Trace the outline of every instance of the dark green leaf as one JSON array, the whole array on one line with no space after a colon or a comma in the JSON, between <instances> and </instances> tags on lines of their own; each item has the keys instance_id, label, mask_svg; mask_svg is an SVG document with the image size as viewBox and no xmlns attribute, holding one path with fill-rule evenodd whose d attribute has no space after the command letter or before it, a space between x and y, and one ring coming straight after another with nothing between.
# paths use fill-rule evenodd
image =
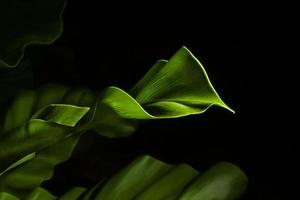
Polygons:
<instances>
[{"instance_id":1,"label":"dark green leaf","mask_svg":"<svg viewBox=\"0 0 300 200\"><path fill-rule=\"evenodd\" d=\"M149 156L142 156L135 160L106 182L98 184L89 191L84 188L76 187L67 192L57 199L64 200L73 200L77 199L90 200L110 200L114 199L123 200L154 200L158 199L169 200L234 200L239 198L244 191L247 184L247 177L238 167L232 164L223 162L214 166L206 172L201 174L191 167L185 164L173 165L167 164ZM57 198L42 188L37 188L26 197L25 200L42 199L52 199ZM13 198L6 193L1 193L6 197Z\"/></svg>"},{"instance_id":2,"label":"dark green leaf","mask_svg":"<svg viewBox=\"0 0 300 200\"><path fill-rule=\"evenodd\" d=\"M224 162L218 164L214 166L193 182L191 184L183 193L178 200L234 200L240 197L244 191L247 185L247 178L245 174L237 167L229 163Z\"/></svg>"},{"instance_id":3,"label":"dark green leaf","mask_svg":"<svg viewBox=\"0 0 300 200\"><path fill-rule=\"evenodd\" d=\"M37 200L39 199L44 200L55 200L56 198L56 197L44 189L42 188L37 188L24 199L26 200Z\"/></svg>"},{"instance_id":4,"label":"dark green leaf","mask_svg":"<svg viewBox=\"0 0 300 200\"><path fill-rule=\"evenodd\" d=\"M49 85L36 91L24 91L18 96L9 108L0 132L0 144L2 148L0 152L0 192L8 192L23 198L28 195L31 190L39 186L42 182L51 178L54 166L68 159L77 143L81 134L87 130L92 129L104 136L111 137L120 137L129 136L135 129L138 120L169 118L175 118L204 112L214 104L232 111L220 98L212 86L203 67L199 62L184 46L168 62L161 60L127 93L116 87L109 87L96 98L92 91L82 88L72 89L59 85ZM165 188L156 194L157 198L173 199L179 195L190 181L196 176L197 172L186 165L172 166L149 157L142 157L134 162L120 173L109 180L97 195L98 198L113 199L121 197L125 200L133 198L144 199L149 199L152 192L158 188ZM168 184L175 180L181 180L176 184ZM85 116L90 106L92 110Z\"/></svg>"},{"instance_id":5,"label":"dark green leaf","mask_svg":"<svg viewBox=\"0 0 300 200\"><path fill-rule=\"evenodd\" d=\"M181 200L233 200L238 198L245 190L247 183L247 176L236 166L229 163L220 163L214 166L203 174L199 174L196 170L189 166L184 164L176 165L170 165L148 156L143 156L136 160L109 180L98 193L95 199L98 200L108 200L112 199L127 200L150 200L154 199Z\"/></svg>"},{"instance_id":6,"label":"dark green leaf","mask_svg":"<svg viewBox=\"0 0 300 200\"><path fill-rule=\"evenodd\" d=\"M74 133L75 129L73 128L86 113L90 109L87 107L74 106L88 103L86 99L90 99L91 95L88 91L83 95L75 97L72 93L78 93L78 89L73 91L63 86L57 85L49 85L37 91L22 91L9 108L3 124L0 136L0 173L0 192L3 191L23 197L27 195L32 189L40 185L44 180L48 180L52 176L54 166L68 159L77 143L80 136L80 133ZM58 104L48 104L51 103L58 103L68 101L76 105ZM34 157L26 160L31 153L34 153ZM75 98L70 99L71 95ZM83 98L87 95L88 98Z\"/></svg>"},{"instance_id":7,"label":"dark green leaf","mask_svg":"<svg viewBox=\"0 0 300 200\"><path fill-rule=\"evenodd\" d=\"M105 183L99 183L89 191L84 188L78 187L72 189L57 199L66 200L73 200L77 199L90 200L164 200L237 200L244 191L247 184L247 177L238 167L228 163L220 163L214 166L206 172L201 174L191 167L185 164L173 165L167 164L149 156L142 156L131 163L110 179ZM29 196L24 199L28 200L39 199L54 198L53 195L41 188L36 188Z\"/></svg>"},{"instance_id":8,"label":"dark green leaf","mask_svg":"<svg viewBox=\"0 0 300 200\"><path fill-rule=\"evenodd\" d=\"M0 200L21 200L19 198L12 195L4 192L0 192Z\"/></svg>"},{"instance_id":9,"label":"dark green leaf","mask_svg":"<svg viewBox=\"0 0 300 200\"><path fill-rule=\"evenodd\" d=\"M74 200L78 199L86 190L85 188L80 187L77 187L73 188L57 199L60 200L72 200L70 199Z\"/></svg>"},{"instance_id":10,"label":"dark green leaf","mask_svg":"<svg viewBox=\"0 0 300 200\"><path fill-rule=\"evenodd\" d=\"M0 36L0 68L5 67L14 67L18 65L24 54L25 47L31 44L51 44L61 35L63 27L62 17L62 13L65 6L65 0L46 0L42 1L36 0L2 0L0 3L0 23L1 27Z\"/></svg>"},{"instance_id":11,"label":"dark green leaf","mask_svg":"<svg viewBox=\"0 0 300 200\"><path fill-rule=\"evenodd\" d=\"M38 119L34 119L29 121L26 125L16 129L12 132L8 134L0 140L0 147L1 145L0 154L0 171L4 170L12 164L30 153L37 152L54 144L66 137L70 134L70 128L56 124ZM1 176L0 181L1 183Z\"/></svg>"},{"instance_id":12,"label":"dark green leaf","mask_svg":"<svg viewBox=\"0 0 300 200\"><path fill-rule=\"evenodd\" d=\"M163 176L158 179L158 180L148 187L134 199L141 200L163 199L173 200L177 199L176 198L182 191L187 185L190 182L198 175L198 172L194 169L188 165L184 164L180 164L180 165L175 166L167 173Z\"/></svg>"},{"instance_id":13,"label":"dark green leaf","mask_svg":"<svg viewBox=\"0 0 300 200\"><path fill-rule=\"evenodd\" d=\"M5 191L20 197L25 197L34 188L40 186L43 181L48 180L52 177L54 171L54 167L58 164L63 162L67 160L71 155L79 139L79 135L73 135L58 143L37 153L35 157L29 161L0 176L0 192Z\"/></svg>"},{"instance_id":14,"label":"dark green leaf","mask_svg":"<svg viewBox=\"0 0 300 200\"><path fill-rule=\"evenodd\" d=\"M124 169L122 170L108 181L97 195L95 199L98 200L119 199L126 200L130 200L132 199L154 182L167 173L172 169L172 166L157 160L149 156L144 156L137 159Z\"/></svg>"}]
</instances>

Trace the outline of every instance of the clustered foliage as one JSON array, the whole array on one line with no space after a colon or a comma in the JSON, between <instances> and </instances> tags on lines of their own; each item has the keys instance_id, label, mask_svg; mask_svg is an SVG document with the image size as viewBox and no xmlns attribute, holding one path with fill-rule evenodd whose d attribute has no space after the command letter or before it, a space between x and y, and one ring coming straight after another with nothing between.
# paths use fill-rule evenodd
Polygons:
<instances>
[{"instance_id":1,"label":"clustered foliage","mask_svg":"<svg viewBox=\"0 0 300 200\"><path fill-rule=\"evenodd\" d=\"M158 60L143 78L127 92L117 87L109 87L102 91L93 91L87 88L71 88L57 84L49 84L34 90L23 90L19 92L11 103L3 117L0 128L0 200L32 199L67 199L132 200L130 199L149 200L163 199L168 200L233 200L239 197L246 188L247 177L237 166L225 162L219 163L204 172L199 172L187 164L181 164L173 165L165 163L147 155L142 156L133 161L129 165L107 180L98 184L90 189L75 187L58 198L39 186L53 176L55 166L69 159L81 136L89 130L96 132L102 136L111 138L128 137L134 132L140 121L167 118L176 118L194 114L201 114L213 105L221 107L233 112L221 99L213 87L202 65L185 46L183 47L168 60ZM61 16L65 4L64 0L39 1L35 0L27 1L7 0L0 3L0 23L8 26L6 31L0 33L0 67L16 67L23 57L25 47L29 44L38 43L47 44L52 42L61 34L62 28ZM13 16L12 24L8 24L2 20ZM21 11L18 15L11 16L12 11ZM27 17L28 12L33 13L31 17ZM23 23L19 22L23 17Z\"/></svg>"}]
</instances>

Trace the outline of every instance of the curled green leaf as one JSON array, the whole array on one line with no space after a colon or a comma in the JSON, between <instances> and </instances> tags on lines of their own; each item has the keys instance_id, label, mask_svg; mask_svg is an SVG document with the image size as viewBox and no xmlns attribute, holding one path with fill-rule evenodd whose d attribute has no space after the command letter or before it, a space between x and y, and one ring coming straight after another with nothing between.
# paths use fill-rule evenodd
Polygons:
<instances>
[{"instance_id":1,"label":"curled green leaf","mask_svg":"<svg viewBox=\"0 0 300 200\"><path fill-rule=\"evenodd\" d=\"M123 137L132 134L136 126L136 120L171 118L176 118L190 115L203 113L209 108L214 105L224 108L234 113L234 111L225 104L214 89L202 65L186 47L182 47L169 61L163 60L159 60L149 71L128 93L117 87L109 87L98 97L94 111L94 117L89 127L96 131L100 134L109 137Z\"/></svg>"}]
</instances>

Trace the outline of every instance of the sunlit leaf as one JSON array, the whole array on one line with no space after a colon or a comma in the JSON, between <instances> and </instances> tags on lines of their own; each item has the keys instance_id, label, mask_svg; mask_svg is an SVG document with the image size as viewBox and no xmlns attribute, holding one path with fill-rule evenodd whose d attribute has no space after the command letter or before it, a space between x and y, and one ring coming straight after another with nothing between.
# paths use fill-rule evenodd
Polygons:
<instances>
[{"instance_id":1,"label":"sunlit leaf","mask_svg":"<svg viewBox=\"0 0 300 200\"><path fill-rule=\"evenodd\" d=\"M200 114L204 112L210 107L214 105L222 107L234 113L221 99L213 87L204 68L201 64L186 47L182 47L169 61L163 60L159 60L149 71L128 93L117 87L108 87L98 98L93 121L94 125L93 129L103 135L109 137L123 137L132 134L135 129L135 120L170 118L175 118L195 114Z\"/></svg>"}]
</instances>

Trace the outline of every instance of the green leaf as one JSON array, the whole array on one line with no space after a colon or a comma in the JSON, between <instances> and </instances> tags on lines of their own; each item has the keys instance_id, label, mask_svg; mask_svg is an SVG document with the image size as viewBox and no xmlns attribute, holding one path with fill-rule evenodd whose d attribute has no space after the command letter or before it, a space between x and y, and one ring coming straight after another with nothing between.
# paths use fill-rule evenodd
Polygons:
<instances>
[{"instance_id":1,"label":"green leaf","mask_svg":"<svg viewBox=\"0 0 300 200\"><path fill-rule=\"evenodd\" d=\"M171 170L172 166L157 160L149 156L144 156L139 158L134 161L128 166L113 177L108 181L97 195L95 199L100 200L116 199L129 200L133 199L137 194L146 189L149 185L157 180Z\"/></svg>"},{"instance_id":2,"label":"green leaf","mask_svg":"<svg viewBox=\"0 0 300 200\"><path fill-rule=\"evenodd\" d=\"M75 187L73 188L64 194L60 197L59 196L58 200L72 200L70 199L74 200L82 196L86 190L86 188L79 187Z\"/></svg>"},{"instance_id":3,"label":"green leaf","mask_svg":"<svg viewBox=\"0 0 300 200\"><path fill-rule=\"evenodd\" d=\"M21 200L19 198L12 195L4 192L0 192L0 200Z\"/></svg>"},{"instance_id":4,"label":"green leaf","mask_svg":"<svg viewBox=\"0 0 300 200\"><path fill-rule=\"evenodd\" d=\"M28 195L31 190L39 186L42 182L51 178L54 166L68 159L71 155L82 133L91 129L106 137L125 137L133 133L139 120L183 117L188 115L204 113L211 105L216 105L232 111L220 98L212 86L202 65L184 46L168 62L161 60L127 93L116 87L109 87L96 98L93 92L84 88L70 89L60 85L48 85L36 91L22 91L9 108L0 131L0 144L2 148L0 152L0 192L8 192L23 198ZM175 168L162 162L158 162L149 157L144 157L134 163L106 184L99 196L107 199L117 184L121 189L115 198L120 194L129 199L136 195L140 198L147 199L152 192L171 180L179 179L180 173L184 173L185 177L176 185L171 185L163 191L157 192L157 196L173 200L177 194L173 194L174 191L181 192L189 180L193 178L195 171L184 165ZM147 177L135 177L139 172L142 176L148 170ZM165 177L166 178L154 184L155 178ZM122 179L128 177L129 184ZM34 157L26 157L34 153ZM146 191L140 194L140 190ZM91 111L87 113L90 107Z\"/></svg>"},{"instance_id":5,"label":"green leaf","mask_svg":"<svg viewBox=\"0 0 300 200\"><path fill-rule=\"evenodd\" d=\"M0 192L3 191L8 192L15 195L23 198L29 194L31 190L41 185L43 181L48 180L51 178L54 172L54 167L58 164L63 162L70 158L74 148L77 144L79 139L79 135L73 135L56 144L37 153L34 159L32 159L28 162L27 162L0 176Z\"/></svg>"},{"instance_id":6,"label":"green leaf","mask_svg":"<svg viewBox=\"0 0 300 200\"><path fill-rule=\"evenodd\" d=\"M48 200L55 200L56 198L55 196L50 193L46 190L42 188L37 188L24 199L26 200L35 200L39 199Z\"/></svg>"},{"instance_id":7,"label":"green leaf","mask_svg":"<svg viewBox=\"0 0 300 200\"><path fill-rule=\"evenodd\" d=\"M93 105L94 99L93 93L90 90L82 88L69 89L69 88L61 85L55 84L48 84L35 91L31 90L22 90L15 98L7 110L6 114L0 127L0 137L4 136L11 131L19 127L24 125L31 119L36 118L43 119L46 121L50 121L67 126L72 126L81 119L89 109L89 107ZM71 116L68 120L70 114ZM80 95L77 94L80 92Z\"/></svg>"},{"instance_id":8,"label":"green leaf","mask_svg":"<svg viewBox=\"0 0 300 200\"><path fill-rule=\"evenodd\" d=\"M80 88L70 93L66 87L52 85L40 92L41 95L35 103L36 108L40 109L49 104L65 103L78 105L78 102L72 102L72 99L78 99L85 101L85 105L92 106L92 112L85 118L86 124L78 129L84 131L91 129L106 137L126 137L132 134L135 130L139 120L183 117L192 114L200 114L204 112L211 106L216 105L227 109L233 112L221 99L211 84L205 71L201 64L191 53L186 47L182 47L169 61L159 60L150 70L128 93L116 87L109 87L99 94L95 102L95 98L89 90L86 94L85 89Z\"/></svg>"},{"instance_id":9,"label":"green leaf","mask_svg":"<svg viewBox=\"0 0 300 200\"><path fill-rule=\"evenodd\" d=\"M203 112L213 105L220 106L233 112L221 99L213 87L202 64L197 59L186 47L182 47L168 62L163 60L158 61L150 71L133 87L129 93L142 105L144 105L145 109L159 117L178 117L191 114L198 114ZM174 113L174 108L181 110Z\"/></svg>"},{"instance_id":10,"label":"green leaf","mask_svg":"<svg viewBox=\"0 0 300 200\"><path fill-rule=\"evenodd\" d=\"M141 193L134 199L140 200L144 200L161 199L175 200L176 198L188 184L190 182L199 174L197 171L188 165L184 164L180 164L176 166L175 166L167 173L163 176L158 179L158 180L148 187Z\"/></svg>"},{"instance_id":11,"label":"green leaf","mask_svg":"<svg viewBox=\"0 0 300 200\"><path fill-rule=\"evenodd\" d=\"M125 200L144 200L161 199L174 200L178 199L187 200L233 200L238 198L245 190L247 183L247 176L236 166L229 163L220 163L214 166L203 174L201 174L191 167L185 164L174 165L170 165L148 156L144 156L137 159L124 169L107 181L107 182L94 198L97 200L108 200L112 199Z\"/></svg>"},{"instance_id":12,"label":"green leaf","mask_svg":"<svg viewBox=\"0 0 300 200\"><path fill-rule=\"evenodd\" d=\"M78 121L88 112L89 108L61 104L63 105L51 105L39 111L25 125L17 128L13 131L1 138L0 143L1 148L0 151L0 171L7 167L11 164L20 159L26 155L33 152L37 152L56 143L69 135L71 131L68 127L71 126L71 127L75 126ZM29 115L26 113L26 118ZM18 123L23 120L22 118Z\"/></svg>"},{"instance_id":13,"label":"green leaf","mask_svg":"<svg viewBox=\"0 0 300 200\"><path fill-rule=\"evenodd\" d=\"M224 162L218 164L214 166L192 183L183 193L178 200L233 200L239 198L246 188L247 184L247 178L245 174L237 167L229 163Z\"/></svg>"},{"instance_id":14,"label":"green leaf","mask_svg":"<svg viewBox=\"0 0 300 200\"><path fill-rule=\"evenodd\" d=\"M48 180L52 176L54 166L68 159L79 140L80 134L75 132L75 125L84 117L90 108L86 107L63 104L53 104L47 105L50 101L56 103L70 101L70 96L74 97L73 93L78 93L78 89L73 91L63 86L57 85L49 85L36 91L22 91L8 109L7 113L2 126L2 130L0 134L0 191L7 192L18 195L23 198L34 188L40 185L44 180ZM82 105L86 104L85 95L77 96L77 98L72 98L72 103ZM32 152L35 156L28 159L27 158ZM85 92L89 98L91 97L90 92Z\"/></svg>"},{"instance_id":15,"label":"green leaf","mask_svg":"<svg viewBox=\"0 0 300 200\"><path fill-rule=\"evenodd\" d=\"M17 0L2 0L0 3L0 23L1 27L0 38L0 68L5 67L13 67L17 66L23 57L26 46L33 44L51 44L61 35L63 28L62 15L65 5L65 0L46 0L42 1L36 0L23 1Z\"/></svg>"},{"instance_id":16,"label":"green leaf","mask_svg":"<svg viewBox=\"0 0 300 200\"><path fill-rule=\"evenodd\" d=\"M100 103L110 106L118 115L124 118L133 119L145 119L168 118L174 118L194 114L199 114L204 112L213 105L216 105L227 109L233 112L221 99L211 84L205 71L201 64L186 47L183 47L171 58L169 62L162 60L158 61L150 70L128 93L116 87L110 87L105 91Z\"/></svg>"},{"instance_id":17,"label":"green leaf","mask_svg":"<svg viewBox=\"0 0 300 200\"><path fill-rule=\"evenodd\" d=\"M45 107L46 108L41 109L32 116L32 119L42 119L46 121L51 122L58 124L64 125L65 126L74 127L80 120L89 110L89 107L80 107L72 105L62 104L51 104Z\"/></svg>"},{"instance_id":18,"label":"green leaf","mask_svg":"<svg viewBox=\"0 0 300 200\"><path fill-rule=\"evenodd\" d=\"M128 100L128 98L120 98L115 102L111 102L113 103L111 104L107 104L102 102L109 100L109 98L106 91L100 95L98 97L96 101L95 107L91 110L93 111L92 120L86 124L87 125L80 128L83 130L87 130L91 129L103 136L113 138L123 137L127 137L131 135L136 129L137 125L137 120L133 119L127 119L123 117L117 112L116 112L114 107L112 107L112 104L122 102L124 100ZM116 90L122 90L117 88L116 88ZM126 104L125 107L127 106Z\"/></svg>"},{"instance_id":19,"label":"green leaf","mask_svg":"<svg viewBox=\"0 0 300 200\"><path fill-rule=\"evenodd\" d=\"M19 160L18 160L12 164L6 169L2 172L0 173L0 177L1 176L6 173L10 170L11 170L24 163L32 159L36 156L36 153L34 152L32 153L31 153L25 156Z\"/></svg>"},{"instance_id":20,"label":"green leaf","mask_svg":"<svg viewBox=\"0 0 300 200\"><path fill-rule=\"evenodd\" d=\"M0 136L2 136L20 126L26 124L31 117L33 112L34 107L36 103L37 96L36 92L29 90L22 90L13 101L8 109L1 127Z\"/></svg>"},{"instance_id":21,"label":"green leaf","mask_svg":"<svg viewBox=\"0 0 300 200\"><path fill-rule=\"evenodd\" d=\"M217 164L202 174L186 164L171 165L158 160L149 156L141 156L129 164L129 165L105 182L101 182L89 190L77 186L56 199L65 200L83 199L88 200L157 200L155 199L174 200L234 200L239 198L244 191L247 183L247 177L238 167L232 164L224 162ZM51 199L56 198L52 194L41 188L37 188L25 198L26 200L41 199Z\"/></svg>"},{"instance_id":22,"label":"green leaf","mask_svg":"<svg viewBox=\"0 0 300 200\"><path fill-rule=\"evenodd\" d=\"M136 120L171 118L175 118L195 114L200 114L204 112L210 107L214 105L222 107L234 113L221 99L213 87L204 68L201 64L186 47L182 47L169 61L163 60L159 60L139 82L127 93L121 89L116 87L108 87L97 99L93 121L89 128L93 129L100 134L109 137L121 137L128 136L134 132L136 125Z\"/></svg>"},{"instance_id":23,"label":"green leaf","mask_svg":"<svg viewBox=\"0 0 300 200\"><path fill-rule=\"evenodd\" d=\"M45 121L37 119L32 119L34 120L30 120L28 124L17 129L9 134L5 137L0 139L0 147L1 145L0 154L0 169L1 171L16 161L29 154L33 152L37 152L54 144L69 136L71 131L68 127Z\"/></svg>"}]
</instances>

